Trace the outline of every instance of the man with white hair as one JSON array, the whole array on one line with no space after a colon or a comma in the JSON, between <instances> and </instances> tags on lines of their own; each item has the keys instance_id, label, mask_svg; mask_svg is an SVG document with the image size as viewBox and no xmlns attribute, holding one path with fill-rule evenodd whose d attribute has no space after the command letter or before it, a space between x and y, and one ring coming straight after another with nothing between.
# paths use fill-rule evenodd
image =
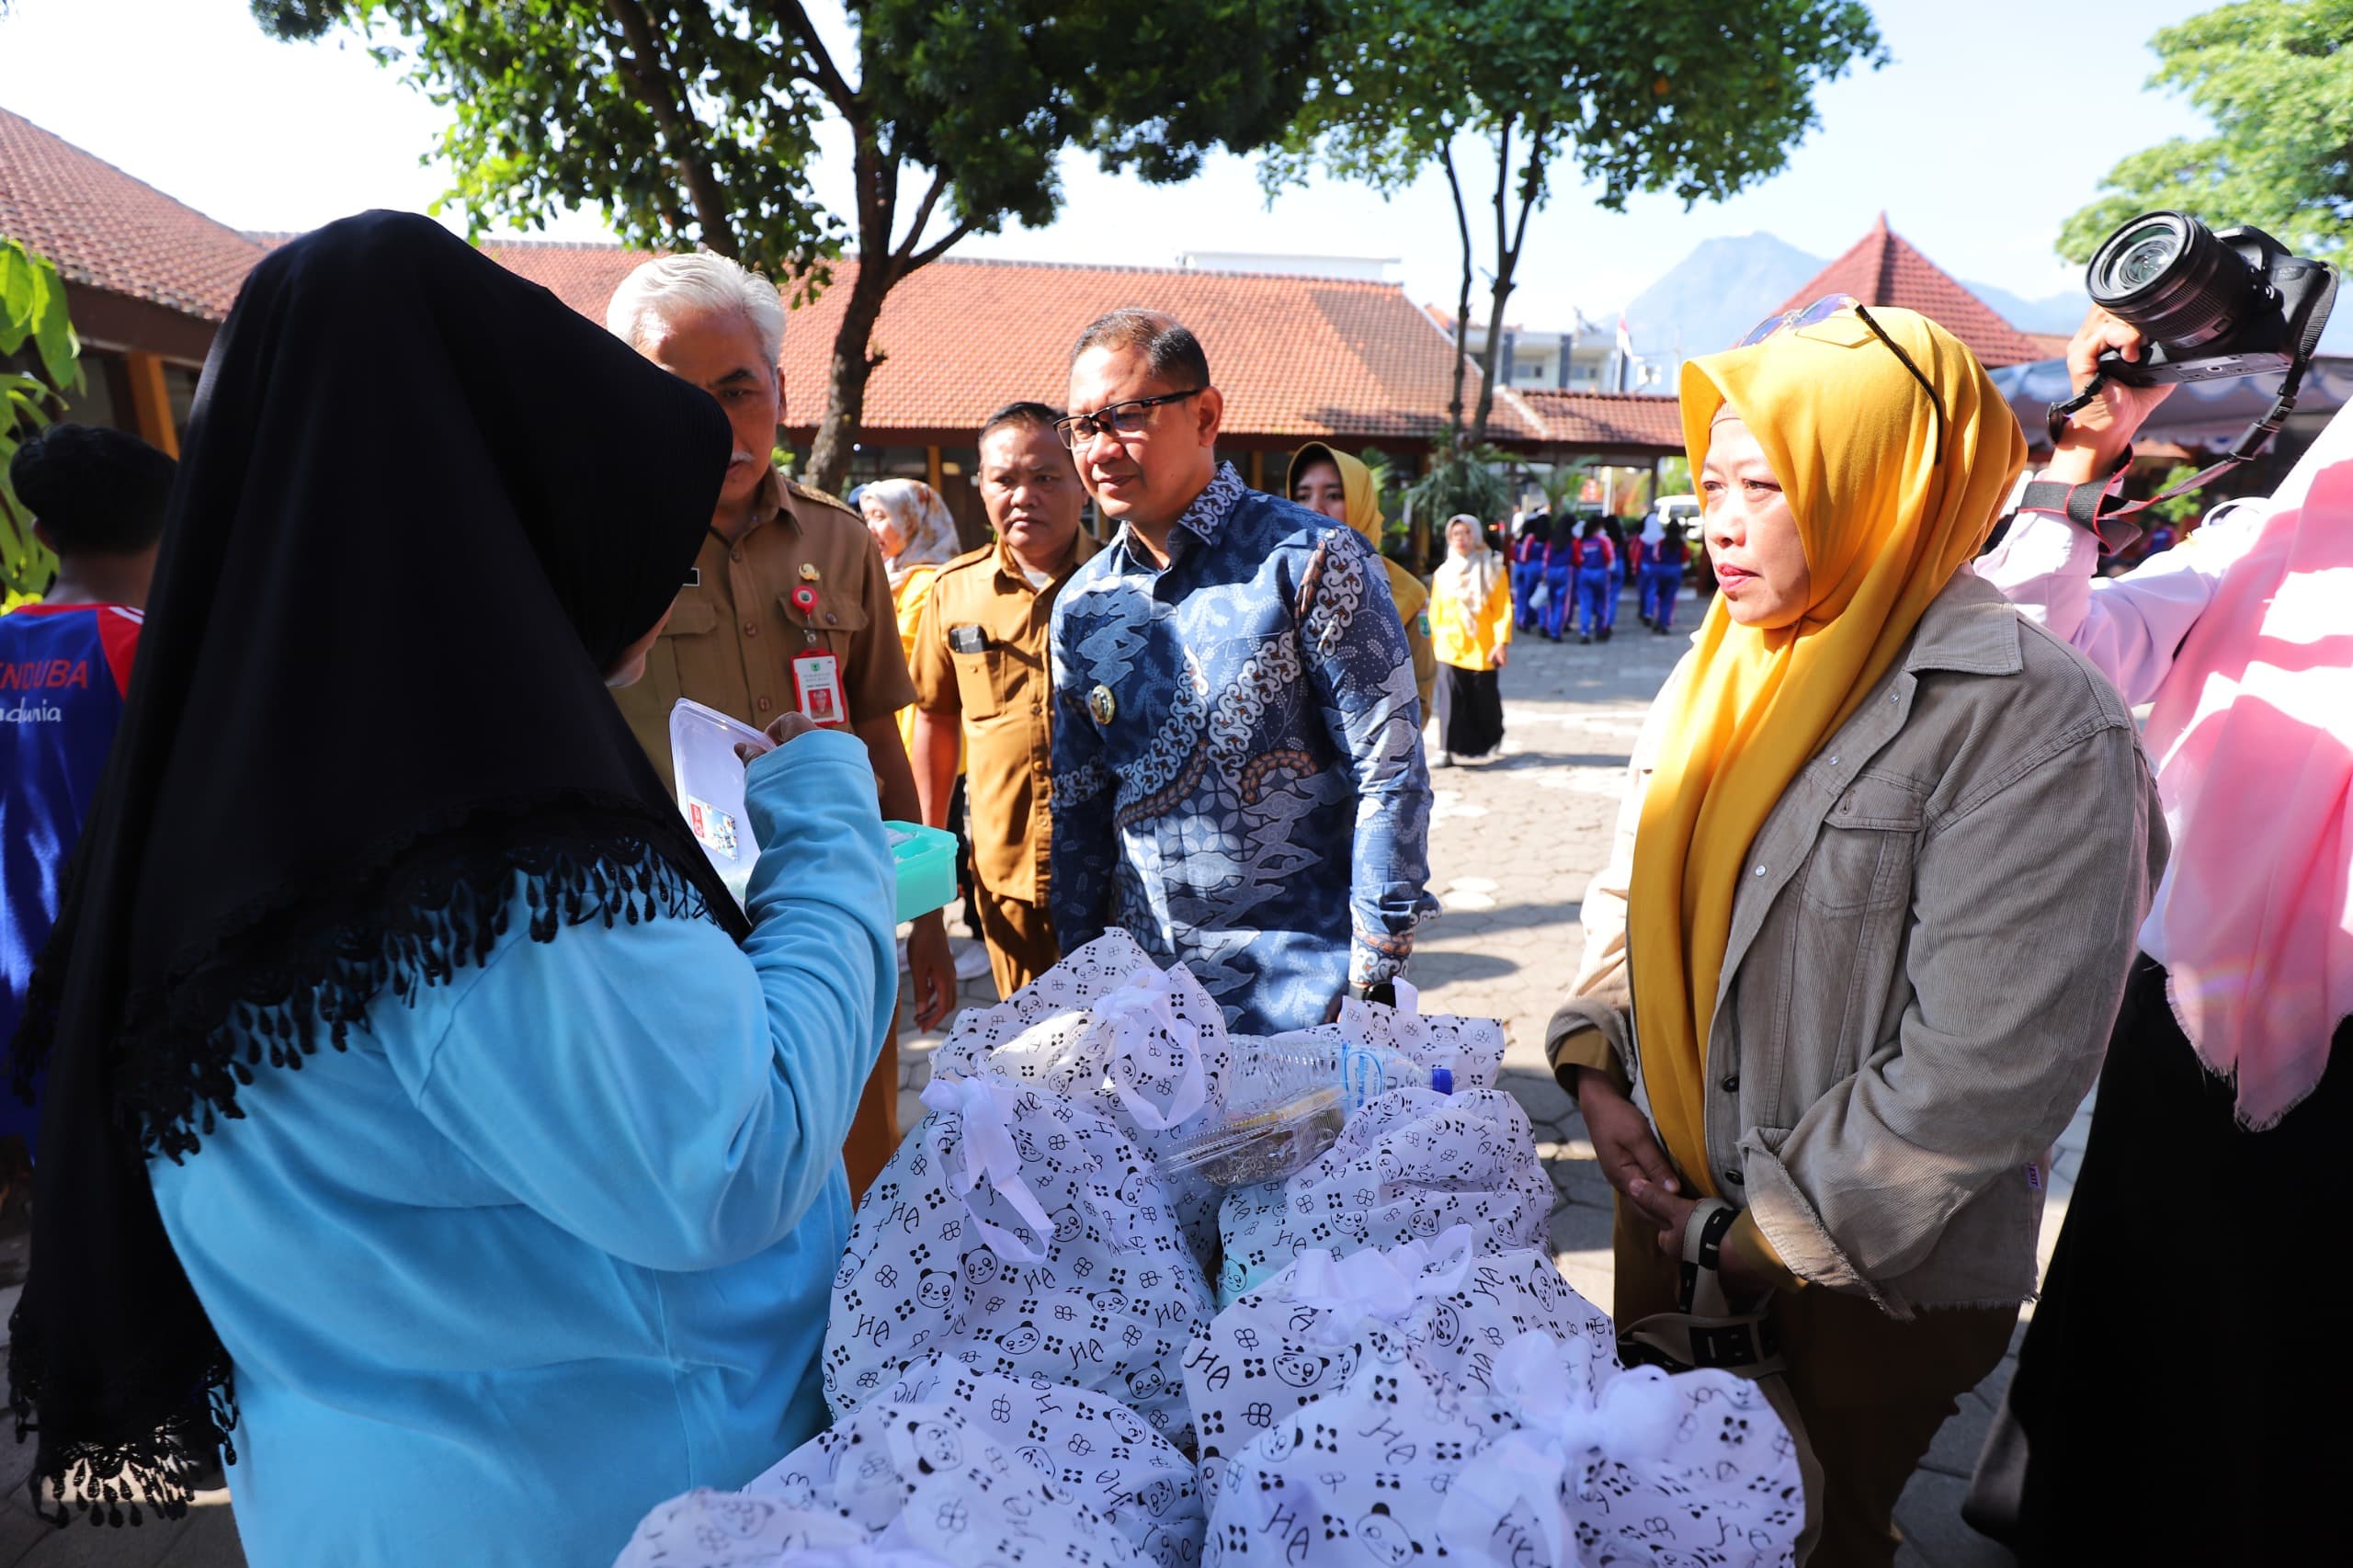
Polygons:
<instances>
[{"instance_id":1,"label":"man with white hair","mask_svg":"<svg viewBox=\"0 0 2353 1568\"><path fill-rule=\"evenodd\" d=\"M710 392L729 417L735 443L704 546L636 685L614 694L633 732L665 778L671 777L667 721L677 699L688 698L763 730L786 710L853 730L869 747L886 819L921 822L920 801L894 716L914 699L883 561L861 517L835 499L782 478L770 460L784 407L779 362L785 312L773 284L726 257L698 251L642 263L617 289L608 307L607 326L654 362ZM853 1194L861 1192L898 1144L895 1028L868 1084L845 1155ZM917 1028L938 1025L954 1005L955 977L941 914L917 919L908 948Z\"/></svg>"}]
</instances>

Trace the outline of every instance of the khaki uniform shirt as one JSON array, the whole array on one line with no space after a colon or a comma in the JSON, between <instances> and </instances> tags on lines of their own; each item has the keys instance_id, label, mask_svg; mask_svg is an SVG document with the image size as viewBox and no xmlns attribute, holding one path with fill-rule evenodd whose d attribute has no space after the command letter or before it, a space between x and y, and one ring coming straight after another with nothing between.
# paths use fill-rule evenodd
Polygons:
<instances>
[{"instance_id":1,"label":"khaki uniform shirt","mask_svg":"<svg viewBox=\"0 0 2353 1568\"><path fill-rule=\"evenodd\" d=\"M760 519L733 546L709 534L697 561L698 580L682 588L639 683L615 692L622 715L665 779L671 779L668 717L679 698L692 699L757 729L799 706L790 662L809 653L832 654L850 724L888 717L914 699L882 559L862 519L837 501L770 474L759 501ZM793 602L793 592L806 584L815 594L815 604L805 609Z\"/></svg>"},{"instance_id":2,"label":"khaki uniform shirt","mask_svg":"<svg viewBox=\"0 0 2353 1568\"><path fill-rule=\"evenodd\" d=\"M961 713L965 742L974 869L980 882L1000 897L1042 904L1049 884L1051 680L1048 649L1052 604L1074 571L1100 547L1081 529L1070 555L1048 587L1033 587L1001 540L959 557L939 570L916 633L909 663L919 707L935 714ZM973 653L952 649L949 634L966 626L977 629L985 643Z\"/></svg>"}]
</instances>

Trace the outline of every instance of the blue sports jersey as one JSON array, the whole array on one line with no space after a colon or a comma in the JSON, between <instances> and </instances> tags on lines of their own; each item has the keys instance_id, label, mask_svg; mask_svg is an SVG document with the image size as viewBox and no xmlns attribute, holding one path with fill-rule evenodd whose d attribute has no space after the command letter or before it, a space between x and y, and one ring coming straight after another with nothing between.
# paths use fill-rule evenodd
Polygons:
<instances>
[{"instance_id":1,"label":"blue sports jersey","mask_svg":"<svg viewBox=\"0 0 2353 1568\"><path fill-rule=\"evenodd\" d=\"M64 867L78 839L121 716L142 619L140 612L120 605L27 605L0 618L0 1044L14 1036L33 963L55 920ZM0 1133L34 1131L34 1113L0 1086Z\"/></svg>"}]
</instances>

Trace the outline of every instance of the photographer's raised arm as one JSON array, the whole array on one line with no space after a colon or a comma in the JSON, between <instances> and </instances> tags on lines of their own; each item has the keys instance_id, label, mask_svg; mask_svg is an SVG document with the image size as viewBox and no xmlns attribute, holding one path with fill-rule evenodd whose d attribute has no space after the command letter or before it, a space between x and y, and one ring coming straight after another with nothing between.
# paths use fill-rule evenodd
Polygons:
<instances>
[{"instance_id":1,"label":"photographer's raised arm","mask_svg":"<svg viewBox=\"0 0 2353 1568\"><path fill-rule=\"evenodd\" d=\"M2001 545L1975 562L1975 570L2020 608L2084 653L2134 705L2152 699L2184 637L2211 601L2216 584L2245 548L2256 529L2221 520L2221 514L2180 547L2154 557L2122 578L2097 578L2098 544L2095 536L2057 512L2020 509ZM2132 386L2109 381L2096 399L2072 417L2041 479L2064 484L2095 483L2116 468L2141 426L2171 392L2171 385ZM2100 354L2112 348L2129 360L2141 358L2146 341L2139 328L2095 306L2069 346L2070 380L2079 392L2091 382Z\"/></svg>"}]
</instances>

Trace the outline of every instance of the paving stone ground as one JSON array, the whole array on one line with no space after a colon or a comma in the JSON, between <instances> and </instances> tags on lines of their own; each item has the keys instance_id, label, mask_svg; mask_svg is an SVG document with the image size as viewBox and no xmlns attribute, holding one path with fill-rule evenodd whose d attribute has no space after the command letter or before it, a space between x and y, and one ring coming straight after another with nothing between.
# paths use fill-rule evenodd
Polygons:
<instances>
[{"instance_id":1,"label":"paving stone ground","mask_svg":"<svg viewBox=\"0 0 2353 1568\"><path fill-rule=\"evenodd\" d=\"M1542 1057L1542 1028L1573 975L1582 943L1578 902L1588 879L1604 865L1626 762L1644 711L1686 643L1643 629L1629 607L1612 642L1587 646L1522 641L1503 677L1507 734L1500 757L1436 771L1430 885L1447 912L1422 934L1412 971L1428 1012L1502 1017L1509 1032L1503 1083L1525 1107L1560 1199L1551 1220L1551 1244L1567 1278L1605 1311L1611 1301L1610 1196L1573 1103L1555 1083ZM226 1493L210 1494L185 1523L131 1530L51 1529L32 1516L22 1488L26 1450L0 1439L0 1568L243 1568ZM2011 1557L1961 1523L1958 1506L2013 1360L2007 1358L1943 1428L1899 1507L1905 1568L2009 1568ZM924 1112L918 1098L940 1031L917 1032L902 1020L902 1122L910 1127ZM2067 1204L2088 1122L2087 1106L2063 1137L2042 1240L2045 1258ZM985 1006L997 998L986 971L961 987L964 1006ZM22 1235L0 1236L0 1278L15 1278L7 1267ZM950 931L961 949L971 939L960 915L950 914ZM14 1304L15 1289L0 1290L0 1325ZM1693 619L1688 599L1678 619Z\"/></svg>"}]
</instances>

